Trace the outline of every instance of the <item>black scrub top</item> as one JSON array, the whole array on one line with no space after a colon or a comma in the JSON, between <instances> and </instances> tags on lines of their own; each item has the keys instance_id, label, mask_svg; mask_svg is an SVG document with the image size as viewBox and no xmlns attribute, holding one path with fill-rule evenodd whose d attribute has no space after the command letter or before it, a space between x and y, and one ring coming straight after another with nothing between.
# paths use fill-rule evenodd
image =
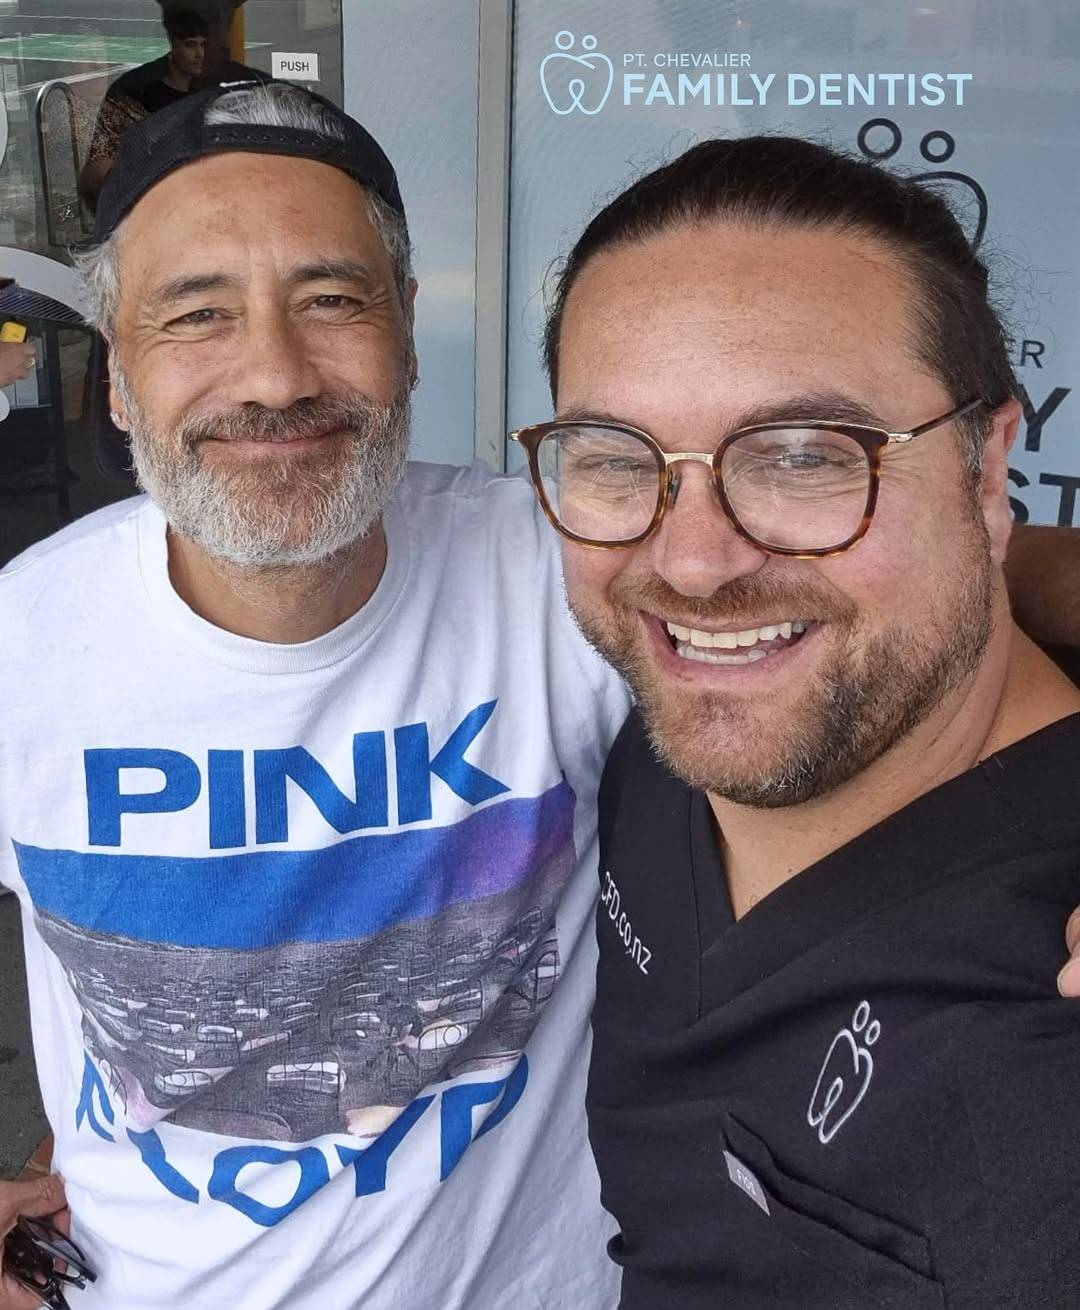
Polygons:
<instances>
[{"instance_id":1,"label":"black scrub top","mask_svg":"<svg viewBox=\"0 0 1080 1310\"><path fill-rule=\"evenodd\" d=\"M623 1268L622 1310L846 1310L851 1307L1050 1310L1080 1307L1080 1003L1060 1000L1055 977L1065 961L1064 924L1080 898L1080 714L1051 725L924 796L787 882L735 922L709 803L656 762L635 711L614 746L601 787L601 897L597 925L600 956L587 1110L605 1205L621 1226L609 1252Z\"/></svg>"}]
</instances>

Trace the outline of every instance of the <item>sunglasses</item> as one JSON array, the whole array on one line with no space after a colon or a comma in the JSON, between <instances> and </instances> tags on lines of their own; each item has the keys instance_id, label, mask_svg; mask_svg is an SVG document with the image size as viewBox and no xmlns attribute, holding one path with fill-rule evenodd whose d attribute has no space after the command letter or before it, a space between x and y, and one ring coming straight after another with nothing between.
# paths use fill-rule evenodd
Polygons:
<instances>
[{"instance_id":1,"label":"sunglasses","mask_svg":"<svg viewBox=\"0 0 1080 1310\"><path fill-rule=\"evenodd\" d=\"M3 1267L5 1273L38 1298L41 1304L55 1310L72 1310L64 1294L65 1286L83 1289L97 1277L80 1248L72 1240L46 1221L21 1215L4 1240ZM67 1266L62 1270L57 1267L58 1260Z\"/></svg>"}]
</instances>

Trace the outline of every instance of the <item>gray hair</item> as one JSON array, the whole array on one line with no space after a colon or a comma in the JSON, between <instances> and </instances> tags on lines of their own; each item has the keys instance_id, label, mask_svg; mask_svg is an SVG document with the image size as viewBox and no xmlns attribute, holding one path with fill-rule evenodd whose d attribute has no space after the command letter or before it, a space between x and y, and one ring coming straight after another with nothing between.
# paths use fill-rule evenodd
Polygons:
<instances>
[{"instance_id":1,"label":"gray hair","mask_svg":"<svg viewBox=\"0 0 1080 1310\"><path fill-rule=\"evenodd\" d=\"M237 88L212 102L204 119L208 125L234 124L296 129L339 140L342 136L340 125L331 113L301 87L278 83ZM119 244L127 220L122 221L102 244L74 254L75 267L81 278L85 318L105 336L112 338L120 295ZM413 274L411 245L406 220L370 188L364 189L370 220L381 238L392 265L395 282L403 306Z\"/></svg>"}]
</instances>

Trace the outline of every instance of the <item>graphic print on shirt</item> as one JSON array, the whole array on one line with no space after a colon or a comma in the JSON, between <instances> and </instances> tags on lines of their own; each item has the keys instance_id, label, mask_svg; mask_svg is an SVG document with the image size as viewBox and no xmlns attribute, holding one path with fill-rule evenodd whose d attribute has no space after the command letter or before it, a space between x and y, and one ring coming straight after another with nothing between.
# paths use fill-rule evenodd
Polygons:
<instances>
[{"instance_id":1,"label":"graphic print on shirt","mask_svg":"<svg viewBox=\"0 0 1080 1310\"><path fill-rule=\"evenodd\" d=\"M811 1097L807 1115L808 1124L817 1130L819 1141L824 1145L829 1144L858 1108L869 1089L874 1070L874 1062L871 1050L881 1036L881 1024L872 1018L870 1003L863 999L855 1010L850 1028L841 1028L830 1045Z\"/></svg>"},{"instance_id":2,"label":"graphic print on shirt","mask_svg":"<svg viewBox=\"0 0 1080 1310\"><path fill-rule=\"evenodd\" d=\"M481 1070L506 1076L518 1061L560 974L555 908L575 869L574 792L564 780L538 797L494 799L453 825L359 835L315 850L254 851L201 858L51 850L16 844L19 867L35 903L38 929L63 966L82 1010L85 1044L131 1128L144 1133L165 1119L188 1128L250 1140L303 1142L331 1132L372 1139L386 1131L425 1086ZM496 796L506 785L474 768Z\"/></svg>"}]
</instances>

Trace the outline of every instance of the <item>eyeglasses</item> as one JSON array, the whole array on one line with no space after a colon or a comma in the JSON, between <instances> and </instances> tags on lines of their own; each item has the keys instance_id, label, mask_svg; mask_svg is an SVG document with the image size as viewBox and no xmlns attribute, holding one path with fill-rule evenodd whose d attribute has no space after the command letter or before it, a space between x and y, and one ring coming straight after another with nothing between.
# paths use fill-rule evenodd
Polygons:
<instances>
[{"instance_id":1,"label":"eyeglasses","mask_svg":"<svg viewBox=\"0 0 1080 1310\"><path fill-rule=\"evenodd\" d=\"M847 551L866 534L875 510L881 473L881 453L888 445L905 443L964 416L986 402L979 397L905 432L843 422L793 420L756 425L731 432L713 452L665 452L648 432L617 423L559 420L520 429L509 435L527 450L534 489L550 522L564 537L586 546L607 549L637 545L654 533L679 492L680 478L672 466L688 461L709 465L720 504L736 532L747 541L769 553L804 558L823 557Z\"/></svg>"},{"instance_id":2,"label":"eyeglasses","mask_svg":"<svg viewBox=\"0 0 1080 1310\"><path fill-rule=\"evenodd\" d=\"M96 1282L96 1275L90 1267L81 1249L70 1239L50 1224L38 1219L22 1216L5 1237L3 1249L3 1271L37 1297L41 1304L53 1310L71 1310L63 1290L65 1285L84 1290L88 1282ZM62 1272L56 1268L55 1261L63 1261L68 1268Z\"/></svg>"}]
</instances>

